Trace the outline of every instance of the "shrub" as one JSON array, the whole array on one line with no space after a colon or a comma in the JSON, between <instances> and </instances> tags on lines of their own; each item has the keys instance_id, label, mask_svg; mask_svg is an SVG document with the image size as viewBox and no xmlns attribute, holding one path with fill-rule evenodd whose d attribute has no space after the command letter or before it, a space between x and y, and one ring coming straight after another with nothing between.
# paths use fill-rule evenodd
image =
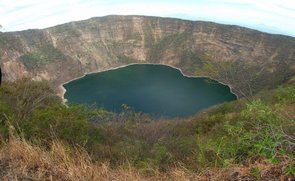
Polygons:
<instances>
[{"instance_id":1,"label":"shrub","mask_svg":"<svg viewBox=\"0 0 295 181\"><path fill-rule=\"evenodd\" d=\"M282 120L272 108L261 101L257 100L247 104L247 108L243 111L241 115L244 121L240 121L234 125L226 124L225 129L228 135L227 141L224 145L223 156L225 158L234 158L238 162L244 161L248 158L254 158L261 157L269 159L273 161L278 161L283 152L288 151L288 146L284 144L283 136L280 125L282 122Z\"/></svg>"}]
</instances>

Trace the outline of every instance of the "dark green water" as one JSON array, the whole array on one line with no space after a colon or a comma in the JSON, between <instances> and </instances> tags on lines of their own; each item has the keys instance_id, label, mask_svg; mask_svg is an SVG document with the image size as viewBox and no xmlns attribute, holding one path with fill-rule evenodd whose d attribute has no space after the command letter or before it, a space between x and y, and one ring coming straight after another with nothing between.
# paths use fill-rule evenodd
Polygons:
<instances>
[{"instance_id":1,"label":"dark green water","mask_svg":"<svg viewBox=\"0 0 295 181\"><path fill-rule=\"evenodd\" d=\"M156 117L160 116L169 117L182 117L196 114L198 111L223 102L235 100L236 96L230 92L229 87L207 78L191 78L183 76L179 70L163 65L141 65L137 64L114 70L98 73L86 75L85 77L72 81L64 85L66 90L65 97L69 102L78 103L87 103L91 104L96 103L97 106L102 106L109 110L118 112L122 110L122 104L126 104L134 109L135 111L148 113Z\"/></svg>"}]
</instances>

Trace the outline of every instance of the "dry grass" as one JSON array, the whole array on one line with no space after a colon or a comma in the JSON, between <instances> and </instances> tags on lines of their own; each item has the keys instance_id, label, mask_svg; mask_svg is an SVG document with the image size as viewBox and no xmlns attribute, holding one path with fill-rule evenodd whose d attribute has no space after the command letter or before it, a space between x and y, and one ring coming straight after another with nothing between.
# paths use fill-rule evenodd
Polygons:
<instances>
[{"instance_id":1,"label":"dry grass","mask_svg":"<svg viewBox=\"0 0 295 181\"><path fill-rule=\"evenodd\" d=\"M202 181L221 180L257 180L251 173L251 169L256 168L261 171L260 172L261 179L265 178L267 180L288 180L288 178L283 176L282 169L285 165L273 165L268 162L263 161L249 165L244 167L240 166L235 166L227 170L223 170L216 168L211 168L198 174L192 173L184 168L180 167L173 169L168 173L164 173L154 172L153 176L146 177L142 176L139 172L131 167L132 166L122 168L112 169L107 164L93 163L87 152L78 149L73 153L66 149L67 147L61 142L57 141L52 143L50 150L45 150L37 146L33 146L27 142L18 138L12 137L8 143L2 143L0 150L0 180L46 180L85 181L89 180L108 181L127 181L160 180L183 181L198 180Z\"/></svg>"},{"instance_id":2,"label":"dry grass","mask_svg":"<svg viewBox=\"0 0 295 181\"><path fill-rule=\"evenodd\" d=\"M75 181L84 180L131 180L144 180L135 170L129 169L120 169L112 170L105 164L93 164L87 154L81 150L73 154L68 154L62 142L54 142L51 147L50 151L46 151L36 146L33 146L22 140L14 138L1 147L0 154L0 180L71 180Z\"/></svg>"}]
</instances>

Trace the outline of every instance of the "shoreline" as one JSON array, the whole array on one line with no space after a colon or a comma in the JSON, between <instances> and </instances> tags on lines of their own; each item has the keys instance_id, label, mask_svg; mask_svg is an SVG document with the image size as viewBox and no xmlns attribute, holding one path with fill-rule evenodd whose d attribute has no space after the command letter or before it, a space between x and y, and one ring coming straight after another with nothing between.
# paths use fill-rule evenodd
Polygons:
<instances>
[{"instance_id":1,"label":"shoreline","mask_svg":"<svg viewBox=\"0 0 295 181\"><path fill-rule=\"evenodd\" d=\"M63 102L66 103L67 101L68 100L64 98L64 96L67 90L64 87L64 85L68 83L84 77L87 75L98 73L100 73L114 70L118 69L123 68L134 65L161 65L170 67L175 69L179 71L184 77L193 78L207 78L216 81L221 84L229 87L231 93L234 94L239 100L239 96L233 92L233 87L209 76L192 76L184 74L182 70L179 68L171 65L158 63L131 63L129 64L123 65L111 68L105 70L101 70L93 71L88 73L84 73L84 75L77 77L65 82L58 86L58 90L59 88L61 92L58 91L58 96L61 97Z\"/></svg>"}]
</instances>

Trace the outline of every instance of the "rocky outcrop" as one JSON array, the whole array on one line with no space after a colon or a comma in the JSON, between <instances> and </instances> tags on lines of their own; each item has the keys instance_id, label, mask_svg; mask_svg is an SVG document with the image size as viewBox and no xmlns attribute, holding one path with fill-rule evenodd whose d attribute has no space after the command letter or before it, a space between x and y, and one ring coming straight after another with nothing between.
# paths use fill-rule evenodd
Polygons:
<instances>
[{"instance_id":1,"label":"rocky outcrop","mask_svg":"<svg viewBox=\"0 0 295 181\"><path fill-rule=\"evenodd\" d=\"M0 61L5 80L12 81L27 76L37 80L45 79L53 82L56 87L72 79L93 71L101 71L132 63L147 63L166 64L179 68L186 74L192 76L211 76L231 85L236 93L239 87L239 79L230 81L222 78L219 74L215 76L205 71L206 62L226 62L238 64L240 69L226 70L237 76L245 70L238 70L246 68L257 75L255 81L249 83L255 88L254 84L261 84L255 91L276 86L286 81L295 74L295 38L279 35L274 35L236 26L224 25L208 22L179 20L178 19L138 16L107 16L69 23L41 30L30 30L15 32L0 33Z\"/></svg>"}]
</instances>

